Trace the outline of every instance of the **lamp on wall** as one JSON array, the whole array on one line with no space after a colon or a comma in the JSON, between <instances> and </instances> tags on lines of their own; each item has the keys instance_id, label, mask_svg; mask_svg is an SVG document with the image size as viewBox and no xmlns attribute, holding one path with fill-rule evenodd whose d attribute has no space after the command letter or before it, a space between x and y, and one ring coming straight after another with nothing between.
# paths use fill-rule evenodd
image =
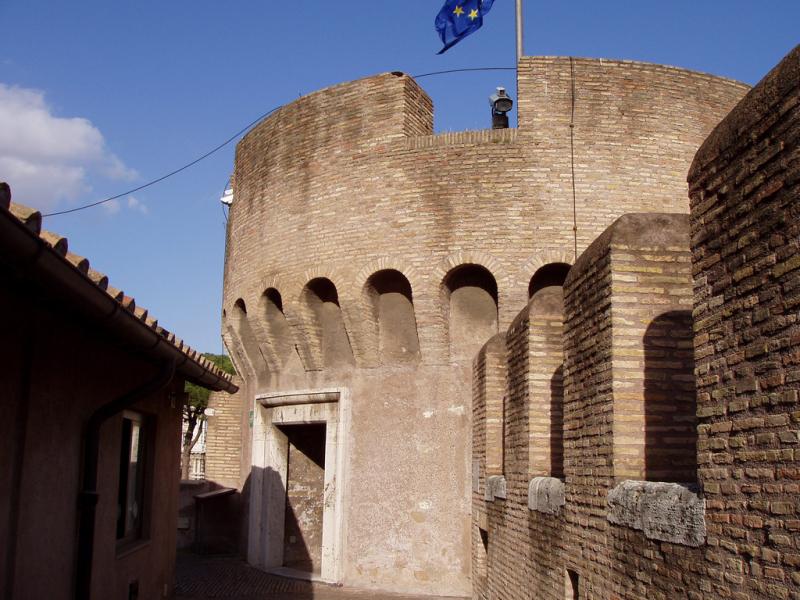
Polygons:
<instances>
[{"instance_id":1,"label":"lamp on wall","mask_svg":"<svg viewBox=\"0 0 800 600\"><path fill-rule=\"evenodd\" d=\"M229 179L224 190L223 194L220 199L221 203L229 207L233 204L233 197L234 196L232 184L231 179Z\"/></svg>"},{"instance_id":2,"label":"lamp on wall","mask_svg":"<svg viewBox=\"0 0 800 600\"><path fill-rule=\"evenodd\" d=\"M504 87L497 87L496 92L489 97L489 101L492 112L492 129L503 129L509 127L509 121L507 113L513 109L513 101L508 95Z\"/></svg>"}]
</instances>

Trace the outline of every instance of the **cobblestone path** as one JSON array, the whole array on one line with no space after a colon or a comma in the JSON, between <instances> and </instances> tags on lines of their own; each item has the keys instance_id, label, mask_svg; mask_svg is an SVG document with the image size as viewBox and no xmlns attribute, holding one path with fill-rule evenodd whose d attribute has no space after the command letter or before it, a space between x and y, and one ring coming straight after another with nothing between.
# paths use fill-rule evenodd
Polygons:
<instances>
[{"instance_id":1,"label":"cobblestone path","mask_svg":"<svg viewBox=\"0 0 800 600\"><path fill-rule=\"evenodd\" d=\"M251 567L238 557L203 557L187 554L178 554L176 574L175 600L462 600L460 599L425 596L413 596L372 592L289 579L266 573Z\"/></svg>"}]
</instances>

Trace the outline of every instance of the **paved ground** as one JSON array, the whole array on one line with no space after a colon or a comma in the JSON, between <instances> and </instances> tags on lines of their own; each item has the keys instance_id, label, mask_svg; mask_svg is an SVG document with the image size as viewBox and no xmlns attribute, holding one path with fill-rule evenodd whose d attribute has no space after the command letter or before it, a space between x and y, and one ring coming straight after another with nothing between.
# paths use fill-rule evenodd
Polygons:
<instances>
[{"instance_id":1,"label":"paved ground","mask_svg":"<svg viewBox=\"0 0 800 600\"><path fill-rule=\"evenodd\" d=\"M361 590L317 584L285 578L265 573L249 566L239 558L231 557L200 557L189 554L179 554L176 569L176 600L441 600L455 600L428 596L412 596L370 592Z\"/></svg>"}]
</instances>

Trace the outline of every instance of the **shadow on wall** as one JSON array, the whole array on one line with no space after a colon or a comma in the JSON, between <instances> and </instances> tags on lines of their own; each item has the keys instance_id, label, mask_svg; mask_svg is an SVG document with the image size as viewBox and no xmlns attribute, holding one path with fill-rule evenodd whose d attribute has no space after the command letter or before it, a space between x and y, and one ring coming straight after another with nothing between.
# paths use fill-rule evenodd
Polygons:
<instances>
[{"instance_id":1,"label":"shadow on wall","mask_svg":"<svg viewBox=\"0 0 800 600\"><path fill-rule=\"evenodd\" d=\"M321 357L323 367L330 368L354 365L354 359L350 341L342 317L337 288L328 278L315 278L308 282L302 293L302 300L311 318Z\"/></svg>"},{"instance_id":2,"label":"shadow on wall","mask_svg":"<svg viewBox=\"0 0 800 600\"><path fill-rule=\"evenodd\" d=\"M238 534L243 512L242 507L242 495L238 490L220 485L214 482L207 481L208 491L194 495L193 517L194 523L194 539L189 549L196 553L206 555L227 555L236 554L238 550Z\"/></svg>"},{"instance_id":3,"label":"shadow on wall","mask_svg":"<svg viewBox=\"0 0 800 600\"><path fill-rule=\"evenodd\" d=\"M645 480L683 483L695 483L697 479L697 430L692 321L691 311L671 311L662 314L653 320L648 327L643 338L644 354L644 380Z\"/></svg>"},{"instance_id":4,"label":"shadow on wall","mask_svg":"<svg viewBox=\"0 0 800 600\"><path fill-rule=\"evenodd\" d=\"M537 270L531 278L529 283L528 296L530 300L537 292L547 287L554 286L562 287L565 281L571 266L566 263L548 263Z\"/></svg>"},{"instance_id":5,"label":"shadow on wall","mask_svg":"<svg viewBox=\"0 0 800 600\"><path fill-rule=\"evenodd\" d=\"M563 431L563 364L556 369L551 378L550 383L551 392L550 397L551 404L550 409L551 421L550 419L551 476L557 478L564 479L564 454Z\"/></svg>"},{"instance_id":6,"label":"shadow on wall","mask_svg":"<svg viewBox=\"0 0 800 600\"><path fill-rule=\"evenodd\" d=\"M495 278L487 268L476 264L465 264L452 269L445 277L443 284L447 300L446 306L449 313L448 326L451 360L471 360L487 340L498 332L498 288Z\"/></svg>"},{"instance_id":7,"label":"shadow on wall","mask_svg":"<svg viewBox=\"0 0 800 600\"><path fill-rule=\"evenodd\" d=\"M368 296L371 300L373 317L377 325L378 333L378 351L381 364L418 361L420 356L418 335L411 287L406 277L398 271L389 269L377 272L368 279L366 286Z\"/></svg>"},{"instance_id":8,"label":"shadow on wall","mask_svg":"<svg viewBox=\"0 0 800 600\"><path fill-rule=\"evenodd\" d=\"M236 552L230 550L237 542L240 529L248 520L242 516L247 514L246 501L254 479L262 481L263 485L271 487L282 486L279 475L274 469L255 469L247 479L241 492L235 490L227 496L229 504L239 507L235 515L225 509L225 503L207 502L198 516L198 542L193 549L194 554L184 552L179 554L176 567L175 597L181 600L213 598L268 598L275 594L281 597L286 593L296 600L313 600L317 595L314 583L304 579L288 579L286 571L279 574L267 572L247 564L231 555L245 554L244 550ZM293 561L302 564L311 564L311 558L301 539L293 548ZM288 529L300 520L288 507L285 516ZM291 568L300 570L298 563ZM212 486L214 482L205 482Z\"/></svg>"},{"instance_id":9,"label":"shadow on wall","mask_svg":"<svg viewBox=\"0 0 800 600\"><path fill-rule=\"evenodd\" d=\"M182 507L178 517L178 528L188 528L179 538L178 550L205 556L219 556L246 555L247 541L241 546L242 534L246 527L249 495L253 473L248 477L241 491L220 485L212 481L184 482L181 486ZM284 517L284 566L298 571L311 572L318 571L319 559L314 560L303 534L305 516L296 514L293 502L287 501ZM253 471L261 471L262 486L271 490L280 489L287 493L278 473L271 469L254 468ZM324 468L324 463L315 462L320 468Z\"/></svg>"},{"instance_id":10,"label":"shadow on wall","mask_svg":"<svg viewBox=\"0 0 800 600\"><path fill-rule=\"evenodd\" d=\"M319 575L321 573L324 495L326 424L305 424L282 425L278 428L287 436L288 446L287 474L286 479L283 548L283 566L300 571ZM278 474L269 469L272 478ZM280 482L276 482L278 489L283 489Z\"/></svg>"},{"instance_id":11,"label":"shadow on wall","mask_svg":"<svg viewBox=\"0 0 800 600\"><path fill-rule=\"evenodd\" d=\"M268 358L270 377L275 372L301 373L303 368L292 337L290 326L284 312L282 296L276 288L269 288L261 295L258 313L262 317L268 343L262 344L262 351Z\"/></svg>"}]
</instances>

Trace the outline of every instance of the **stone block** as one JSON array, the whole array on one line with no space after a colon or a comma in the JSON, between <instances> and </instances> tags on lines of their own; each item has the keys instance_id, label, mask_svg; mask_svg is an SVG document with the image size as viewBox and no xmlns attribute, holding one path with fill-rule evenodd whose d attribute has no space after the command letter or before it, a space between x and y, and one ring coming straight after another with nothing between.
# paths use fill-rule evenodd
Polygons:
<instances>
[{"instance_id":1,"label":"stone block","mask_svg":"<svg viewBox=\"0 0 800 600\"><path fill-rule=\"evenodd\" d=\"M494 501L494 499L506 499L507 495L506 480L504 476L496 475L487 478L484 499L487 501Z\"/></svg>"},{"instance_id":2,"label":"stone block","mask_svg":"<svg viewBox=\"0 0 800 600\"><path fill-rule=\"evenodd\" d=\"M632 481L624 481L610 491L607 498L608 511L607 518L609 522L643 531L646 538L695 547L704 544L706 535L705 518L705 502L691 488L675 483Z\"/></svg>"},{"instance_id":3,"label":"stone block","mask_svg":"<svg viewBox=\"0 0 800 600\"><path fill-rule=\"evenodd\" d=\"M535 477L530 481L528 491L528 507L530 510L553 515L558 515L565 504L565 485L563 481L557 478L551 477Z\"/></svg>"}]
</instances>

